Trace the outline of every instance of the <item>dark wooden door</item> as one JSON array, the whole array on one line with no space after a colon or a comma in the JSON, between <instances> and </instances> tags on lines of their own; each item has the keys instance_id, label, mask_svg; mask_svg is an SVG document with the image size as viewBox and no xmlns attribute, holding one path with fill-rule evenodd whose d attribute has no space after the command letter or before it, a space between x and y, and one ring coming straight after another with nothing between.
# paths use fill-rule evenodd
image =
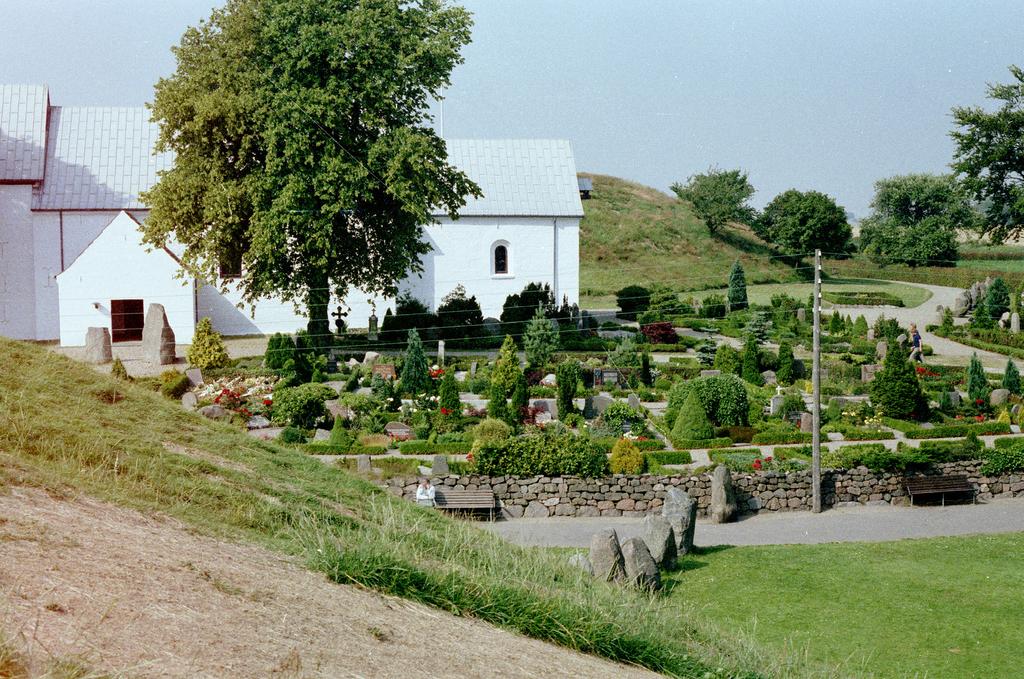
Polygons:
<instances>
[{"instance_id":1,"label":"dark wooden door","mask_svg":"<svg viewBox=\"0 0 1024 679\"><path fill-rule=\"evenodd\" d=\"M144 323L144 304L142 299L131 299L127 300L111 300L111 338L113 342L141 341Z\"/></svg>"}]
</instances>

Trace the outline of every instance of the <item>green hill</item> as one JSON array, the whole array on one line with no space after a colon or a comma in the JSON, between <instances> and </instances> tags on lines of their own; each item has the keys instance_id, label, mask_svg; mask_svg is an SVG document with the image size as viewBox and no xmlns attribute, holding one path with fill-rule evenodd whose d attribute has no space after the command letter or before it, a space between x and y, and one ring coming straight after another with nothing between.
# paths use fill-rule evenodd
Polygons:
<instances>
[{"instance_id":1,"label":"green hill","mask_svg":"<svg viewBox=\"0 0 1024 679\"><path fill-rule=\"evenodd\" d=\"M582 173L593 180L591 199L583 202L585 215L581 223L580 244L580 277L582 305L593 308L614 308L614 292L630 284L662 284L679 291L719 288L726 285L729 269L737 258L745 268L748 284L797 281L797 273L789 266L769 258L772 252L745 227L733 226L713 239L701 221L694 216L688 204L655 189L614 177Z\"/></svg>"},{"instance_id":2,"label":"green hill","mask_svg":"<svg viewBox=\"0 0 1024 679\"><path fill-rule=\"evenodd\" d=\"M178 518L202 533L251 542L295 556L333 580L411 599L560 645L677 676L764 676L752 667L771 675L811 676L811 669L792 670L793 659L714 627L690 609L611 584L595 581L567 564L564 551L518 548L483 530L396 498L374 483L325 464L296 449L258 441L232 425L211 422L148 389L110 377L39 346L0 338L0 363L11 367L0 374L0 493L13 486L42 487L56 497L83 494L134 509ZM0 660L5 649L3 622L0 616Z\"/></svg>"}]
</instances>

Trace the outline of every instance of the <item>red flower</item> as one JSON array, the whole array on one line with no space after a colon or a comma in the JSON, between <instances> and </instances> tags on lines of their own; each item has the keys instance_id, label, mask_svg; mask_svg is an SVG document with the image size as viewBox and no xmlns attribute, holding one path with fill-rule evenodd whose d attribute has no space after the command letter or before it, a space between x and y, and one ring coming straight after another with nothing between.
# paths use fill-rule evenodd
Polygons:
<instances>
[{"instance_id":1,"label":"red flower","mask_svg":"<svg viewBox=\"0 0 1024 679\"><path fill-rule=\"evenodd\" d=\"M766 462L771 462L773 459L773 457L771 456L767 456L764 458Z\"/></svg>"},{"instance_id":2,"label":"red flower","mask_svg":"<svg viewBox=\"0 0 1024 679\"><path fill-rule=\"evenodd\" d=\"M982 422L985 420L985 416L983 415L977 415L975 418L977 422Z\"/></svg>"},{"instance_id":3,"label":"red flower","mask_svg":"<svg viewBox=\"0 0 1024 679\"><path fill-rule=\"evenodd\" d=\"M979 406L983 404L985 399L979 398L975 400L975 404Z\"/></svg>"},{"instance_id":4,"label":"red flower","mask_svg":"<svg viewBox=\"0 0 1024 679\"><path fill-rule=\"evenodd\" d=\"M474 458L472 451L471 451L466 454L466 458L467 462L472 462Z\"/></svg>"},{"instance_id":5,"label":"red flower","mask_svg":"<svg viewBox=\"0 0 1024 679\"><path fill-rule=\"evenodd\" d=\"M264 400L263 398L263 405L268 407L273 405L273 403L272 399L265 398Z\"/></svg>"},{"instance_id":6,"label":"red flower","mask_svg":"<svg viewBox=\"0 0 1024 679\"><path fill-rule=\"evenodd\" d=\"M440 377L444 374L444 368L436 368L438 369L430 370L429 373L431 378L436 379Z\"/></svg>"},{"instance_id":7,"label":"red flower","mask_svg":"<svg viewBox=\"0 0 1024 679\"><path fill-rule=\"evenodd\" d=\"M956 415L955 419L958 420L962 420L963 418L963 416L961 415Z\"/></svg>"},{"instance_id":8,"label":"red flower","mask_svg":"<svg viewBox=\"0 0 1024 679\"><path fill-rule=\"evenodd\" d=\"M452 414L452 410L447 408L441 407L440 412L442 416L447 416Z\"/></svg>"},{"instance_id":9,"label":"red flower","mask_svg":"<svg viewBox=\"0 0 1024 679\"><path fill-rule=\"evenodd\" d=\"M752 464L753 469L756 471L760 471L762 468L762 461L759 459L755 459Z\"/></svg>"}]
</instances>

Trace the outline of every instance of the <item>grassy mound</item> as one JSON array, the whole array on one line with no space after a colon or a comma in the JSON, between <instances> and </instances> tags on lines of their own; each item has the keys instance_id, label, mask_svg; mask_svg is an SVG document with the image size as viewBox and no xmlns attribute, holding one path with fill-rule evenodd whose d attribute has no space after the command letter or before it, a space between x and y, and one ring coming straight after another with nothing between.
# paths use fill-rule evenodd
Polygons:
<instances>
[{"instance_id":1,"label":"grassy mound","mask_svg":"<svg viewBox=\"0 0 1024 679\"><path fill-rule=\"evenodd\" d=\"M172 515L211 535L247 540L300 557L332 579L414 599L460 614L474 617L563 646L679 676L818 676L821 667L807 667L783 652L769 651L705 623L701 616L664 596L652 597L589 579L566 564L563 553L514 547L481 530L395 498L369 482L296 451L256 440L230 426L207 421L153 392L109 377L36 346L0 338L0 361L10 367L0 375L0 486L29 485L68 495L80 492L127 507Z\"/></svg>"},{"instance_id":2,"label":"grassy mound","mask_svg":"<svg viewBox=\"0 0 1024 679\"><path fill-rule=\"evenodd\" d=\"M583 202L585 215L580 227L580 283L584 306L614 307L614 292L630 284L663 284L680 291L722 287L727 283L729 270L734 260L740 260L745 270L748 284L798 280L797 271L779 261L770 259L771 251L748 230L730 227L713 239L701 221L694 216L688 204L655 189L609 176L581 174L594 180L591 199Z\"/></svg>"}]
</instances>

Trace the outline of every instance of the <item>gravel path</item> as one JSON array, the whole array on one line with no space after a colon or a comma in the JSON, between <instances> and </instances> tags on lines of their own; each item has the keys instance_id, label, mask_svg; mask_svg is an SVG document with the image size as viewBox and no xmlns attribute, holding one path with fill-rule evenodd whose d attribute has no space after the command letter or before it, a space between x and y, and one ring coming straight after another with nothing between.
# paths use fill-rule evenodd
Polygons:
<instances>
[{"instance_id":1,"label":"gravel path","mask_svg":"<svg viewBox=\"0 0 1024 679\"><path fill-rule=\"evenodd\" d=\"M746 516L737 523L713 524L698 519L694 542L700 546L722 545L813 544L835 542L877 542L903 539L993 533L1024 532L1024 497L1017 498L993 500L985 504L917 507L874 506L833 508L818 515L807 512L772 512ZM553 517L538 519L518 519L481 524L487 529L516 544L552 547L588 547L592 533L605 528L615 528L621 540L640 536L642 519L619 517L579 518Z\"/></svg>"}]
</instances>

